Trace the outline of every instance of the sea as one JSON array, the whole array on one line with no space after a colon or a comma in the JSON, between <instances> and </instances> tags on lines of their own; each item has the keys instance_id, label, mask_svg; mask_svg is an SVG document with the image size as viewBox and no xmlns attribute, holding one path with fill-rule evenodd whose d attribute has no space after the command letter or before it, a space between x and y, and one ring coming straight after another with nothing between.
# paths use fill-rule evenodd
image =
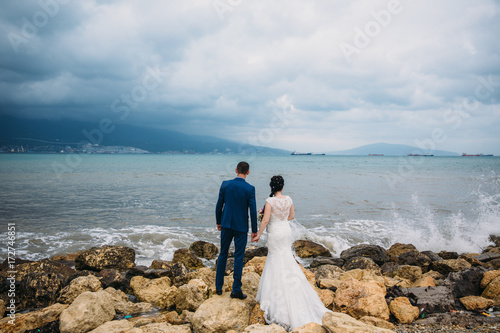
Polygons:
<instances>
[{"instance_id":1,"label":"sea","mask_svg":"<svg viewBox=\"0 0 500 333\"><path fill-rule=\"evenodd\" d=\"M347 248L360 244L373 244L388 248L395 243L411 243L420 250L468 252L479 253L490 244L489 234L500 235L500 157L447 157L429 156L409 157L373 156L327 156L199 155L125 154L106 155L88 154L0 154L0 235L0 259L7 259L9 243L14 238L15 257L34 260L75 252L103 245L123 245L136 249L136 264L149 265L154 259L171 260L176 249L189 247L194 241L203 240L219 245L220 233L216 230L215 206L221 181L235 177L234 169L239 161L250 162L250 173L246 180L256 187L257 209L261 208L270 193L269 182L272 175L282 175L285 180L284 193L292 198L297 215L291 223L294 239L306 239L325 245L336 258ZM15 235L9 239L8 226L15 226ZM265 234L256 245L266 245ZM206 265L211 266L215 262L206 260Z\"/></svg>"}]
</instances>

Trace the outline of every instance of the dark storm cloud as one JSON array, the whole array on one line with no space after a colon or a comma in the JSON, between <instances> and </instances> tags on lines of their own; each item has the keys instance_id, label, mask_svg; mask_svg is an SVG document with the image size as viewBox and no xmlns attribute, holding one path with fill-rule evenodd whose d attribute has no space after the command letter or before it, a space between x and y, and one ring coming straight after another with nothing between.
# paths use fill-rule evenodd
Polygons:
<instances>
[{"instance_id":1,"label":"dark storm cloud","mask_svg":"<svg viewBox=\"0 0 500 333\"><path fill-rule=\"evenodd\" d=\"M66 1L60 0L10 1L0 3L0 112L28 117L51 118L68 118L97 121L104 116L135 124L180 130L190 133L214 135L247 142L263 129L275 127L275 137L267 145L290 149L324 151L342 149L379 141L410 144L428 138L434 129L441 128L447 133L447 140L438 148L457 151L499 147L500 48L497 37L500 32L499 3L495 1L412 1L406 0L330 2L316 1L131 1ZM291 109L290 118L277 125L273 118L287 107ZM120 108L127 111L127 117L121 117Z\"/></svg>"}]
</instances>

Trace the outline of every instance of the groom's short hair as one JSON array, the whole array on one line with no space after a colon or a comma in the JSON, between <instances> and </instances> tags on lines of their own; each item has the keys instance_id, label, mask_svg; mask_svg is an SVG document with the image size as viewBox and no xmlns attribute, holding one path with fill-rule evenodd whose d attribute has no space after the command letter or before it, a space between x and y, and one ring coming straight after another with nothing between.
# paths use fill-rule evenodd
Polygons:
<instances>
[{"instance_id":1,"label":"groom's short hair","mask_svg":"<svg viewBox=\"0 0 500 333\"><path fill-rule=\"evenodd\" d=\"M249 164L247 162L243 161L240 161L237 166L237 170L238 174L247 174L249 170Z\"/></svg>"}]
</instances>

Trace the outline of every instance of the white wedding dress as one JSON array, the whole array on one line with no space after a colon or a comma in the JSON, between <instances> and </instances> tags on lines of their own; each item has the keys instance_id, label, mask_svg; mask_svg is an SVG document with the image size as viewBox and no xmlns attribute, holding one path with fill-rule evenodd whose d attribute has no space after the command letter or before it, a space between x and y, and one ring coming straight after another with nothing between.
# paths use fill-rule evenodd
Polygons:
<instances>
[{"instance_id":1,"label":"white wedding dress","mask_svg":"<svg viewBox=\"0 0 500 333\"><path fill-rule=\"evenodd\" d=\"M325 308L316 291L312 288L295 259L292 252L292 234L288 219L292 201L290 197L286 196L282 198L271 197L266 200L272 207L270 220L267 226L267 237L268 255L260 281L256 299L264 313L267 324L275 323L290 331L311 322L322 324L322 316L330 310Z\"/></svg>"}]
</instances>

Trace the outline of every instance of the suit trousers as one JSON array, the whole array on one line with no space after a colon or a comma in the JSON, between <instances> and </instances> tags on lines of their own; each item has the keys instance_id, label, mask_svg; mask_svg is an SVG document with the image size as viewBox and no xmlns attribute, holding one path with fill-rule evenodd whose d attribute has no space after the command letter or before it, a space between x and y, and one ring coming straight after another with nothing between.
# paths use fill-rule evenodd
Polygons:
<instances>
[{"instance_id":1,"label":"suit trousers","mask_svg":"<svg viewBox=\"0 0 500 333\"><path fill-rule=\"evenodd\" d=\"M244 261L244 255L247 242L247 232L242 232L227 228L222 228L221 233L221 246L220 253L218 258L216 274L216 289L221 290L223 289L226 266L229 248L232 241L234 239L235 250L234 257L234 267L233 276L234 280L232 288L232 293L237 293L241 291L242 284L241 280Z\"/></svg>"}]
</instances>

